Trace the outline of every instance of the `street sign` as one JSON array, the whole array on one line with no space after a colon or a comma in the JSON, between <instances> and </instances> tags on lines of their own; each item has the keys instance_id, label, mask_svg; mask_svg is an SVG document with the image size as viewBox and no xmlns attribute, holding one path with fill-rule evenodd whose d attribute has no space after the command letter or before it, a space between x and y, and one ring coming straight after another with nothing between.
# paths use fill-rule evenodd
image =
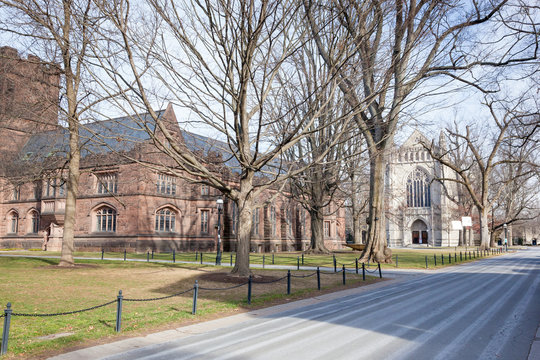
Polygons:
<instances>
[{"instance_id":1,"label":"street sign","mask_svg":"<svg viewBox=\"0 0 540 360\"><path fill-rule=\"evenodd\" d=\"M463 227L468 227L472 226L472 218L470 217L462 217L462 218L461 222Z\"/></svg>"}]
</instances>

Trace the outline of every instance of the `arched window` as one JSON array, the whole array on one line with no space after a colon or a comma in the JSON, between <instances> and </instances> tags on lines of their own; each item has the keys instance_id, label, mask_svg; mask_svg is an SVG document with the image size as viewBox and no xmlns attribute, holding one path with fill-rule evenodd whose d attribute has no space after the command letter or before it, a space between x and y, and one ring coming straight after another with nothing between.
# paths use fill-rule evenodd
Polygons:
<instances>
[{"instance_id":1,"label":"arched window","mask_svg":"<svg viewBox=\"0 0 540 360\"><path fill-rule=\"evenodd\" d=\"M155 231L162 232L175 232L175 217L176 215L174 211L168 208L164 208L156 212L155 221Z\"/></svg>"},{"instance_id":2,"label":"arched window","mask_svg":"<svg viewBox=\"0 0 540 360\"><path fill-rule=\"evenodd\" d=\"M16 234L18 231L19 216L18 216L17 212L13 211L8 215L8 225L7 229L9 234Z\"/></svg>"},{"instance_id":3,"label":"arched window","mask_svg":"<svg viewBox=\"0 0 540 360\"><path fill-rule=\"evenodd\" d=\"M117 215L115 210L109 207L105 206L98 210L96 214L96 231L101 232L116 232L116 219Z\"/></svg>"},{"instance_id":4,"label":"arched window","mask_svg":"<svg viewBox=\"0 0 540 360\"><path fill-rule=\"evenodd\" d=\"M409 176L407 182L407 207L431 207L430 184L426 174L419 169L415 169Z\"/></svg>"},{"instance_id":5,"label":"arched window","mask_svg":"<svg viewBox=\"0 0 540 360\"><path fill-rule=\"evenodd\" d=\"M36 211L34 210L29 213L30 222L27 229L28 233L36 234L39 230L39 213Z\"/></svg>"}]
</instances>

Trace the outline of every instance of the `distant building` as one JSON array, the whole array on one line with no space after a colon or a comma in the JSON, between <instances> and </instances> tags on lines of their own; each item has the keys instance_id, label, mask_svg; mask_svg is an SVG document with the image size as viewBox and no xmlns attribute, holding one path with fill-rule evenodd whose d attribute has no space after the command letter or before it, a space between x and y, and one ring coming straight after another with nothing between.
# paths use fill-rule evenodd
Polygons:
<instances>
[{"instance_id":1,"label":"distant building","mask_svg":"<svg viewBox=\"0 0 540 360\"><path fill-rule=\"evenodd\" d=\"M386 219L387 239L389 245L394 247L399 246L421 245L430 246L457 246L459 242L460 231L452 228L452 221L460 221L462 214L458 214L457 193L457 187L455 182L439 180L446 178L456 179L456 174L447 167L434 160L422 144L430 144L432 141L416 130L402 145L390 154L387 165L386 180L387 215ZM446 146L443 133L440 135L438 146L439 151L445 151Z\"/></svg>"},{"instance_id":2,"label":"distant building","mask_svg":"<svg viewBox=\"0 0 540 360\"><path fill-rule=\"evenodd\" d=\"M202 183L191 183L181 178L150 169L139 162L173 163L157 150L149 136L130 116L116 119L86 124L81 132L82 151L81 170L75 228L75 245L78 250L91 249L123 250L145 252L149 250L166 251L215 251L216 245L218 213L215 201L222 196L219 192ZM16 50L4 46L0 51L0 157L0 248L40 248L46 238L48 250L60 250L63 231L66 192L64 163L66 159L68 132L58 125L58 109L59 77L53 66L43 63L37 58L21 59ZM309 214L294 200L269 190L262 195L254 212L251 250L258 252L304 250L309 246L310 232ZM215 150L210 139L180 129L173 109L170 105L159 114L180 143L193 151L199 151L201 158L209 164L219 164L219 174L233 185L237 178L230 160L225 161ZM233 202L225 198L222 218L224 251L235 251L238 216L238 210ZM332 249L341 248L344 238L344 210L340 210L325 218L324 231L326 245ZM100 133L105 141L95 141L95 133Z\"/></svg>"}]
</instances>

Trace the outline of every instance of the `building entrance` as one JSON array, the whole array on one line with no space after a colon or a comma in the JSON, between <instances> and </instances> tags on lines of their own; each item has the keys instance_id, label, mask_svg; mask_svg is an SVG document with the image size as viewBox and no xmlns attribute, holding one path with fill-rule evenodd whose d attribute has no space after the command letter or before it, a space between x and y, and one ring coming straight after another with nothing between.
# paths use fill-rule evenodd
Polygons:
<instances>
[{"instance_id":1,"label":"building entrance","mask_svg":"<svg viewBox=\"0 0 540 360\"><path fill-rule=\"evenodd\" d=\"M417 220L412 224L411 228L412 234L412 243L415 244L428 244L429 234L428 236L427 225L421 220Z\"/></svg>"}]
</instances>

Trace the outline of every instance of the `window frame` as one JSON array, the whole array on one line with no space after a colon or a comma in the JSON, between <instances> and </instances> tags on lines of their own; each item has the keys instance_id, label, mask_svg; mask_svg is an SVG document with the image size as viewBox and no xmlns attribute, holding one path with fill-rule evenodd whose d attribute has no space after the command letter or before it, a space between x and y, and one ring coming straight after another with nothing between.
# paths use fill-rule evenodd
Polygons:
<instances>
[{"instance_id":1,"label":"window frame","mask_svg":"<svg viewBox=\"0 0 540 360\"><path fill-rule=\"evenodd\" d=\"M175 226L176 228L176 216L177 212L169 207L165 207L156 211L155 216L155 231L163 233L175 233L176 231Z\"/></svg>"},{"instance_id":2,"label":"window frame","mask_svg":"<svg viewBox=\"0 0 540 360\"><path fill-rule=\"evenodd\" d=\"M201 209L200 212L200 226L201 234L209 234L209 217L210 210L208 209Z\"/></svg>"},{"instance_id":3,"label":"window frame","mask_svg":"<svg viewBox=\"0 0 540 360\"><path fill-rule=\"evenodd\" d=\"M118 194L118 172L114 171L108 172L95 173L97 183L96 186L96 193L100 195L105 195Z\"/></svg>"},{"instance_id":4,"label":"window frame","mask_svg":"<svg viewBox=\"0 0 540 360\"><path fill-rule=\"evenodd\" d=\"M109 206L105 205L96 210L95 214L96 222L95 231L99 233L116 233L117 227L117 219L118 215L116 209ZM107 213L103 212L107 209ZM105 220L105 222L102 221Z\"/></svg>"}]
</instances>

